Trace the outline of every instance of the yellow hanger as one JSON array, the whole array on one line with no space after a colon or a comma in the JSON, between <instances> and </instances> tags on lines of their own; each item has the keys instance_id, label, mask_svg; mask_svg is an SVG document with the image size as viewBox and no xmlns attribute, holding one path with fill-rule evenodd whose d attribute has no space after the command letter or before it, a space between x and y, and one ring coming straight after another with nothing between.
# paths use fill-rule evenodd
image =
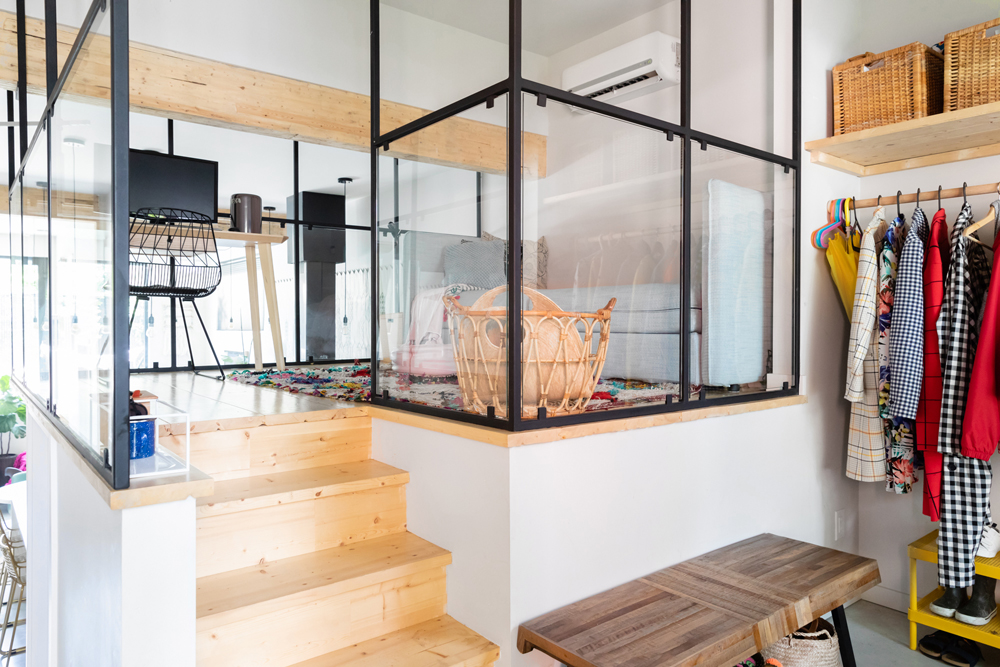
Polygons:
<instances>
[{"instance_id":1,"label":"yellow hanger","mask_svg":"<svg viewBox=\"0 0 1000 667\"><path fill-rule=\"evenodd\" d=\"M997 215L1000 215L1000 211L995 211L995 203L990 205L990 210L987 216L967 227L963 232L963 236L985 247L990 247L989 245L981 241L972 234L990 222L996 220ZM1000 182L997 186L998 197L1000 195Z\"/></svg>"}]
</instances>

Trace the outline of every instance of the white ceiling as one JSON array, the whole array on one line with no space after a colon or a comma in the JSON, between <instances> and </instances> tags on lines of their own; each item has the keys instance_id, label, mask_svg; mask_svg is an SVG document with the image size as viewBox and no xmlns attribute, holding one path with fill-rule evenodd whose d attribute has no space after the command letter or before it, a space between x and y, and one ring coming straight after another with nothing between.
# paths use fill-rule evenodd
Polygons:
<instances>
[{"instance_id":1,"label":"white ceiling","mask_svg":"<svg viewBox=\"0 0 1000 667\"><path fill-rule=\"evenodd\" d=\"M669 0L525 0L523 4L523 46L528 51L545 56L550 56L611 28L669 3ZM508 42L508 0L431 0L382 0L384 4L503 43Z\"/></svg>"}]
</instances>

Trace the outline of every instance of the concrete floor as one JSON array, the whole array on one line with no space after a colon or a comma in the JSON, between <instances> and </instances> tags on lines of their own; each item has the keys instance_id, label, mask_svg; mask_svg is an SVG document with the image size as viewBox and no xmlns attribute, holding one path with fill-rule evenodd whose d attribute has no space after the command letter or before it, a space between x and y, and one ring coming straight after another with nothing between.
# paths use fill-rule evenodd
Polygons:
<instances>
[{"instance_id":1,"label":"concrete floor","mask_svg":"<svg viewBox=\"0 0 1000 667\"><path fill-rule=\"evenodd\" d=\"M846 612L858 667L913 667L947 664L909 649L909 625L905 614L869 602L861 601L849 607ZM980 645L984 658L976 667L1000 667L1000 650ZM918 625L918 633L920 637L934 630Z\"/></svg>"}]
</instances>

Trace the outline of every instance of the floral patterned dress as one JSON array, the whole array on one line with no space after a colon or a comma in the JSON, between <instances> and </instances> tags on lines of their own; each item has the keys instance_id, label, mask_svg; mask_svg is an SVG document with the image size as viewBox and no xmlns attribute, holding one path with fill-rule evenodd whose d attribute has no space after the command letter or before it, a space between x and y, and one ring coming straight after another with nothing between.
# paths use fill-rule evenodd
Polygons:
<instances>
[{"instance_id":1,"label":"floral patterned dress","mask_svg":"<svg viewBox=\"0 0 1000 667\"><path fill-rule=\"evenodd\" d=\"M915 420L889 416L889 402L891 377L889 355L889 343L893 302L898 258L905 237L902 216L895 219L887 232L879 257L878 339L879 380L878 385L879 412L884 424L886 451L886 491L901 494L909 493L918 480L915 473L913 437Z\"/></svg>"}]
</instances>

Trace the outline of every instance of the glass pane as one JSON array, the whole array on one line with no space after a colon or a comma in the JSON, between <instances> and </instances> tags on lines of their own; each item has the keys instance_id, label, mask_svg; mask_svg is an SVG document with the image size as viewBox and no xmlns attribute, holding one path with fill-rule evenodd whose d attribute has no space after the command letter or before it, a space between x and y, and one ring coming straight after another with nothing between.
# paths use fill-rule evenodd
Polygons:
<instances>
[{"instance_id":1,"label":"glass pane","mask_svg":"<svg viewBox=\"0 0 1000 667\"><path fill-rule=\"evenodd\" d=\"M541 108L533 95L524 95L524 116L548 127L543 167L523 170L522 273L526 302L522 389L524 418L533 418L541 406L548 416L661 404L680 397L682 173L683 140L668 141L664 133L550 102ZM700 334L699 303L692 301L688 354L696 361ZM533 143L526 134L525 153ZM610 314L598 312L612 304Z\"/></svg>"},{"instance_id":2,"label":"glass pane","mask_svg":"<svg viewBox=\"0 0 1000 667\"><path fill-rule=\"evenodd\" d=\"M112 178L111 155L111 110L107 100L64 94L55 105L50 131L51 151L51 206L52 290L51 319L53 350L53 400L57 415L79 438L97 451L112 447L110 421L115 346L112 338L113 298ZM84 66L104 39L91 31L67 81L67 90L76 89L81 76L91 76ZM100 13L95 21L99 24L110 20L106 13Z\"/></svg>"},{"instance_id":3,"label":"glass pane","mask_svg":"<svg viewBox=\"0 0 1000 667\"><path fill-rule=\"evenodd\" d=\"M702 339L699 374L708 398L781 389L782 381L791 384L791 352L793 280L794 173L785 174L782 167L710 146L705 151L694 148L692 183L694 202L692 209L692 284L702 303Z\"/></svg>"},{"instance_id":4,"label":"glass pane","mask_svg":"<svg viewBox=\"0 0 1000 667\"><path fill-rule=\"evenodd\" d=\"M534 0L523 4L523 74L526 78L674 123L680 123L681 37L680 0L643 0L624 2L567 3L563 0Z\"/></svg>"},{"instance_id":5,"label":"glass pane","mask_svg":"<svg viewBox=\"0 0 1000 667\"><path fill-rule=\"evenodd\" d=\"M507 382L505 326L506 298L506 97L500 97L491 109L476 109L470 117L453 117L392 144L390 153L379 153L379 213L378 254L379 286L379 388L398 400L483 414L493 407L497 417L505 417ZM495 288L499 296L495 312L477 315L484 344L477 357L470 343L468 351L457 351L457 326L474 326L469 317L448 315L460 313ZM478 150L466 152L454 143L456 133L474 137ZM481 174L489 174L489 196L484 204ZM483 298L483 308L492 308L492 297ZM476 340L470 332L462 340Z\"/></svg>"},{"instance_id":6,"label":"glass pane","mask_svg":"<svg viewBox=\"0 0 1000 667\"><path fill-rule=\"evenodd\" d=\"M44 400L50 399L49 380L49 287L48 204L48 134L44 128L38 132L36 141L26 157L24 173L25 188L23 194L24 257L23 280L25 319L25 343L24 376L29 388Z\"/></svg>"},{"instance_id":7,"label":"glass pane","mask_svg":"<svg viewBox=\"0 0 1000 667\"><path fill-rule=\"evenodd\" d=\"M168 153L168 119L138 113L130 112L129 117L129 141L131 149L157 151L163 153Z\"/></svg>"},{"instance_id":8,"label":"glass pane","mask_svg":"<svg viewBox=\"0 0 1000 667\"><path fill-rule=\"evenodd\" d=\"M23 254L24 242L22 212L22 189L20 178L14 184L10 194L11 250L11 293L12 325L13 371L17 378L24 378L24 365L25 355L24 344L26 331L23 274L24 267Z\"/></svg>"},{"instance_id":9,"label":"glass pane","mask_svg":"<svg viewBox=\"0 0 1000 667\"><path fill-rule=\"evenodd\" d=\"M380 64L381 130L382 134L507 78L508 74L508 0L480 0L474 3L449 0L388 0L380 4Z\"/></svg>"},{"instance_id":10,"label":"glass pane","mask_svg":"<svg viewBox=\"0 0 1000 667\"><path fill-rule=\"evenodd\" d=\"M11 375L13 371L13 354L14 350L13 327L21 323L15 322L13 310L14 303L13 288L13 277L14 257L12 250L15 242L9 209L10 199L0 203L4 210L0 214L0 375Z\"/></svg>"},{"instance_id":11,"label":"glass pane","mask_svg":"<svg viewBox=\"0 0 1000 667\"><path fill-rule=\"evenodd\" d=\"M726 0L698 0L692 3L692 99L691 122L694 129L746 145L786 156L792 155L792 0L742 0L736 3Z\"/></svg>"}]
</instances>

